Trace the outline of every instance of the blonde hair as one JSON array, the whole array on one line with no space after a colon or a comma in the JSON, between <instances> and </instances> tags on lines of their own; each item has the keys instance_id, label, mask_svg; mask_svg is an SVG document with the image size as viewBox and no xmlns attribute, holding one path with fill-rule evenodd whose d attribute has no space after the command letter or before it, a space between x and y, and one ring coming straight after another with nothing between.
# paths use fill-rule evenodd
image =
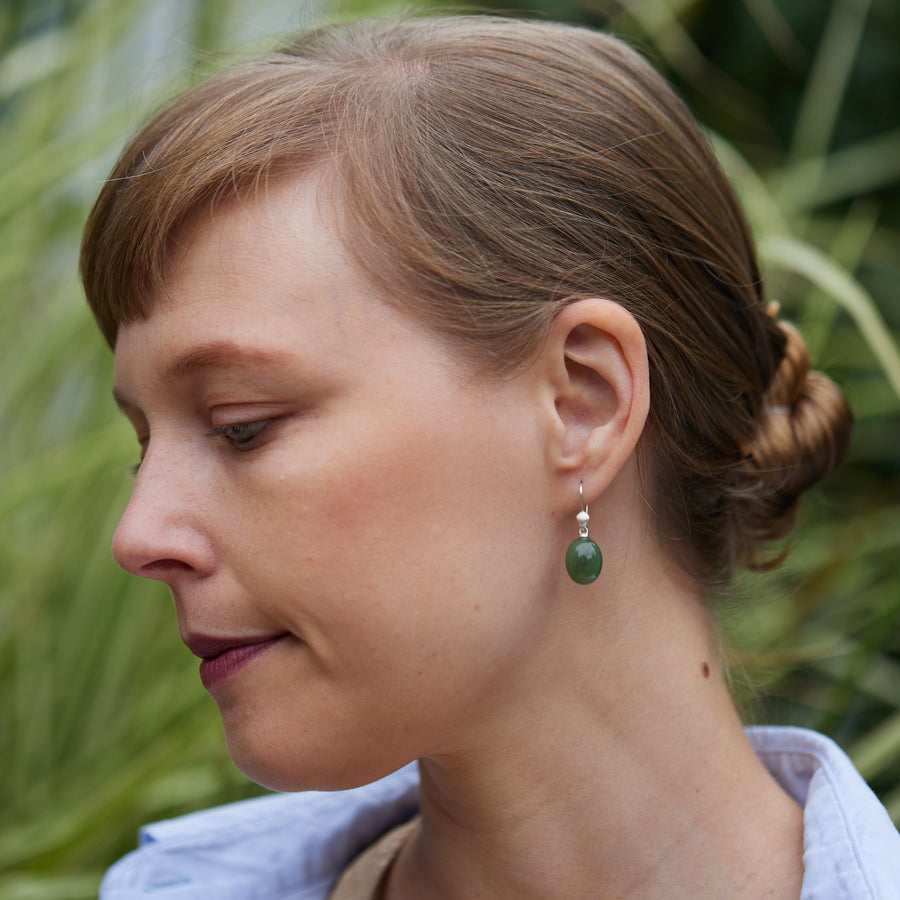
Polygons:
<instances>
[{"instance_id":1,"label":"blonde hair","mask_svg":"<svg viewBox=\"0 0 900 900\"><path fill-rule=\"evenodd\" d=\"M81 265L87 297L105 336L113 346L119 326L144 317L165 288L173 241L187 221L273 177L325 171L338 191L346 246L369 277L467 356L486 375L503 375L528 362L561 305L587 295L612 299L631 311L644 332L650 363L651 409L641 448L660 536L683 568L706 585L726 580L737 565L760 566L765 543L790 533L800 493L835 467L847 447L852 419L840 390L821 373L809 373L805 346L797 331L767 315L753 244L739 204L697 124L666 83L639 55L612 36L570 26L487 17L453 17L359 23L316 30L266 58L234 67L192 88L156 115L127 146L100 194L86 226Z\"/></svg>"}]
</instances>

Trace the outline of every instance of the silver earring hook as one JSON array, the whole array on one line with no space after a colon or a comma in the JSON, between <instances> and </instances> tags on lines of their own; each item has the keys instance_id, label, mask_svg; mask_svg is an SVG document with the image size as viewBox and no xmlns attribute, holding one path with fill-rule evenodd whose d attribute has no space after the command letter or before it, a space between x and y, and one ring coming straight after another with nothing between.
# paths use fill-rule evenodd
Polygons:
<instances>
[{"instance_id":1,"label":"silver earring hook","mask_svg":"<svg viewBox=\"0 0 900 900\"><path fill-rule=\"evenodd\" d=\"M581 510L576 517L579 527L579 533L580 537L585 538L589 535L588 527L589 521L589 516L588 507L585 505L583 493L583 482L579 482L579 490Z\"/></svg>"}]
</instances>

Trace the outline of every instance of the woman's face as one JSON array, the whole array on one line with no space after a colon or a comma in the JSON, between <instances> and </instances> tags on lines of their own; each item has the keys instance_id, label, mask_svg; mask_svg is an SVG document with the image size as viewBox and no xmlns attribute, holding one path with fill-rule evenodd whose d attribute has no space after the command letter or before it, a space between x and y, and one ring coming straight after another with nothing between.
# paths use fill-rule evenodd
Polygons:
<instances>
[{"instance_id":1,"label":"woman's face","mask_svg":"<svg viewBox=\"0 0 900 900\"><path fill-rule=\"evenodd\" d=\"M544 626L547 573L561 568L544 514L543 447L529 372L498 384L473 377L432 333L378 296L347 258L318 202L314 182L306 180L270 188L258 199L233 205L192 229L182 257L150 317L122 328L116 348L116 397L135 427L145 452L131 499L114 538L114 554L124 569L165 582L172 590L182 639L202 658L201 675L220 708L232 757L251 777L273 788L343 787L374 779L416 757L458 751L502 697Z\"/></svg>"}]
</instances>

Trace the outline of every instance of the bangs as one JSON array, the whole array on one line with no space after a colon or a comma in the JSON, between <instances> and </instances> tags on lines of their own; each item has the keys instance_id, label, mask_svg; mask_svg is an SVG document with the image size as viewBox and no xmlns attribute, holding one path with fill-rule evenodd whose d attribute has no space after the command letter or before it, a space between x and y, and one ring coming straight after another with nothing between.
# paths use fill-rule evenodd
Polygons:
<instances>
[{"instance_id":1,"label":"bangs","mask_svg":"<svg viewBox=\"0 0 900 900\"><path fill-rule=\"evenodd\" d=\"M296 103L298 73L296 64L289 69L276 57L217 75L177 98L133 138L123 152L102 189L87 222L83 238L80 267L87 300L107 341L114 347L119 327L147 316L154 301L163 294L180 233L190 218L212 213L217 206L256 189L272 177L309 170L327 153L327 95L318 103L315 90L304 90L304 104Z\"/></svg>"}]
</instances>

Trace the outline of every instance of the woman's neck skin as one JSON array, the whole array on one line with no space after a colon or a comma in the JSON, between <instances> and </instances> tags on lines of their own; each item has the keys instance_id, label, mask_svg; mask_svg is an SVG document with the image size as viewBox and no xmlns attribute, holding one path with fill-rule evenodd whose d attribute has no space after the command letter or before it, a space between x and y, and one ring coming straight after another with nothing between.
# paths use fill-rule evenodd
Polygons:
<instances>
[{"instance_id":1,"label":"woman's neck skin","mask_svg":"<svg viewBox=\"0 0 900 900\"><path fill-rule=\"evenodd\" d=\"M474 715L456 744L421 761L423 826L398 859L389 890L390 900L478 898L728 898L799 897L802 874L802 811L761 766L747 740L718 665L704 607L646 536L635 508L621 495L635 484L628 465L597 507L617 510L616 528L601 528L606 563L600 590L565 584L551 600L546 631L514 677L507 679Z\"/></svg>"}]
</instances>

